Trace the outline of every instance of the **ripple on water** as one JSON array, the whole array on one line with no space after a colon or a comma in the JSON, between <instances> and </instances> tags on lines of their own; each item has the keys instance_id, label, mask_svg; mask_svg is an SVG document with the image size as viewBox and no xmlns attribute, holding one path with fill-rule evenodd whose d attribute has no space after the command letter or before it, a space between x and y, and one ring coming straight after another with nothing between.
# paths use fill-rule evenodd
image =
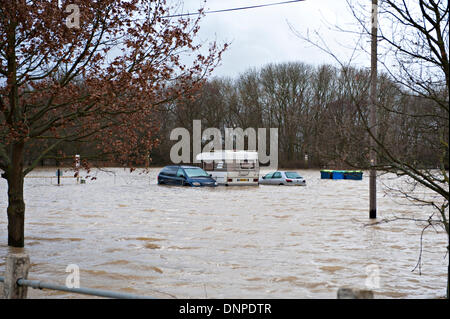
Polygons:
<instances>
[{"instance_id":1,"label":"ripple on water","mask_svg":"<svg viewBox=\"0 0 450 319\"><path fill-rule=\"evenodd\" d=\"M322 267L318 267L322 270L329 273L334 273L341 270L345 269L345 267L339 266L320 266Z\"/></svg>"}]
</instances>

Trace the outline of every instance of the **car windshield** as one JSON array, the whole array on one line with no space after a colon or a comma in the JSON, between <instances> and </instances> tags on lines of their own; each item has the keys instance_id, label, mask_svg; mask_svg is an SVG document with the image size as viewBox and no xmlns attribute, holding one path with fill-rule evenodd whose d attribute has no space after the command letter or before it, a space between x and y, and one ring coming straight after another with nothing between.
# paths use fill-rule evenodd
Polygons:
<instances>
[{"instance_id":1,"label":"car windshield","mask_svg":"<svg viewBox=\"0 0 450 319\"><path fill-rule=\"evenodd\" d=\"M301 176L296 172L286 172L285 174L287 178L302 178L302 176Z\"/></svg>"},{"instance_id":2,"label":"car windshield","mask_svg":"<svg viewBox=\"0 0 450 319\"><path fill-rule=\"evenodd\" d=\"M202 169L200 168L184 168L184 170L188 177L192 178L193 177L209 177L209 174Z\"/></svg>"}]
</instances>

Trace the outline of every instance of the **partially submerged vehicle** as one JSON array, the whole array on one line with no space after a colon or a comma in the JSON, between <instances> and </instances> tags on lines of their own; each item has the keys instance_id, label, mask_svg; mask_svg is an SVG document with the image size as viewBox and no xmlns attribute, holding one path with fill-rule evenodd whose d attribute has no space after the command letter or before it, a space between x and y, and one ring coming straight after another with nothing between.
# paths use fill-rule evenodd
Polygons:
<instances>
[{"instance_id":1,"label":"partially submerged vehicle","mask_svg":"<svg viewBox=\"0 0 450 319\"><path fill-rule=\"evenodd\" d=\"M197 160L201 161L202 168L208 173L221 185L231 186L240 185L259 185L259 168L258 153L251 151L239 151L223 150L225 151L207 152L201 153L196 156Z\"/></svg>"},{"instance_id":2,"label":"partially submerged vehicle","mask_svg":"<svg viewBox=\"0 0 450 319\"><path fill-rule=\"evenodd\" d=\"M259 183L265 185L277 185L298 186L306 186L306 181L301 175L296 172L282 171L277 171L275 172L271 172L266 174L260 178Z\"/></svg>"},{"instance_id":3,"label":"partially submerged vehicle","mask_svg":"<svg viewBox=\"0 0 450 319\"><path fill-rule=\"evenodd\" d=\"M195 187L206 186L214 187L218 185L218 184L209 174L199 167L189 166L171 165L163 168L158 175L157 180L159 185L170 185L191 186Z\"/></svg>"},{"instance_id":4,"label":"partially submerged vehicle","mask_svg":"<svg viewBox=\"0 0 450 319\"><path fill-rule=\"evenodd\" d=\"M363 176L363 172L359 170L322 170L320 171L321 175L321 179L341 179L358 180L362 180Z\"/></svg>"}]
</instances>

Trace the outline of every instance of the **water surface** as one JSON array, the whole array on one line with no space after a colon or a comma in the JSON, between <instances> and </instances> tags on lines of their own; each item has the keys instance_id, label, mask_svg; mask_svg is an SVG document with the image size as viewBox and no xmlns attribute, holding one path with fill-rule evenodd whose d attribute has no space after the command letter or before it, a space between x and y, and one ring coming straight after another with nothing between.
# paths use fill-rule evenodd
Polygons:
<instances>
[{"instance_id":1,"label":"water surface","mask_svg":"<svg viewBox=\"0 0 450 319\"><path fill-rule=\"evenodd\" d=\"M41 178L55 176L55 169L36 169L25 182L26 214L26 250L32 262L29 278L64 285L68 274L64 271L70 263L80 267L80 286L169 298L335 298L337 289L344 286L365 289L370 282L377 298L432 298L445 296L447 274L446 235L430 229L424 235L421 271L412 271L417 264L420 250L420 234L424 225L404 220L368 227L368 177L366 173L362 181L338 180L321 180L318 170L298 170L307 180L307 187L266 186L250 187L190 188L158 186L155 179L159 169L151 169L148 174L119 168L93 171L96 180L87 180L86 184L76 184L72 178L62 178L62 186L57 186L55 178ZM430 211L385 196L380 186L378 197L378 220L395 216L428 217ZM0 187L0 273L4 272L4 259L7 254L6 180L1 179ZM82 296L52 291L30 289L29 296L35 298L78 298ZM374 282L371 270L375 269L379 280Z\"/></svg>"}]
</instances>

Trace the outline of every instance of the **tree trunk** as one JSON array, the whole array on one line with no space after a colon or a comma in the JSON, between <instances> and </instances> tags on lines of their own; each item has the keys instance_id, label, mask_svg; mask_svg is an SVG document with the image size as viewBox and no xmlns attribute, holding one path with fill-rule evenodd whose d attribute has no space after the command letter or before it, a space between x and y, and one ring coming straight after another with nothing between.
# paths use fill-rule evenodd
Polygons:
<instances>
[{"instance_id":1,"label":"tree trunk","mask_svg":"<svg viewBox=\"0 0 450 319\"><path fill-rule=\"evenodd\" d=\"M24 177L23 172L23 155L24 143L20 142L12 146L12 161L7 172L6 176L8 184L8 206L7 210L8 220L8 245L15 247L24 247L24 230L25 210L25 206L23 194Z\"/></svg>"}]
</instances>

